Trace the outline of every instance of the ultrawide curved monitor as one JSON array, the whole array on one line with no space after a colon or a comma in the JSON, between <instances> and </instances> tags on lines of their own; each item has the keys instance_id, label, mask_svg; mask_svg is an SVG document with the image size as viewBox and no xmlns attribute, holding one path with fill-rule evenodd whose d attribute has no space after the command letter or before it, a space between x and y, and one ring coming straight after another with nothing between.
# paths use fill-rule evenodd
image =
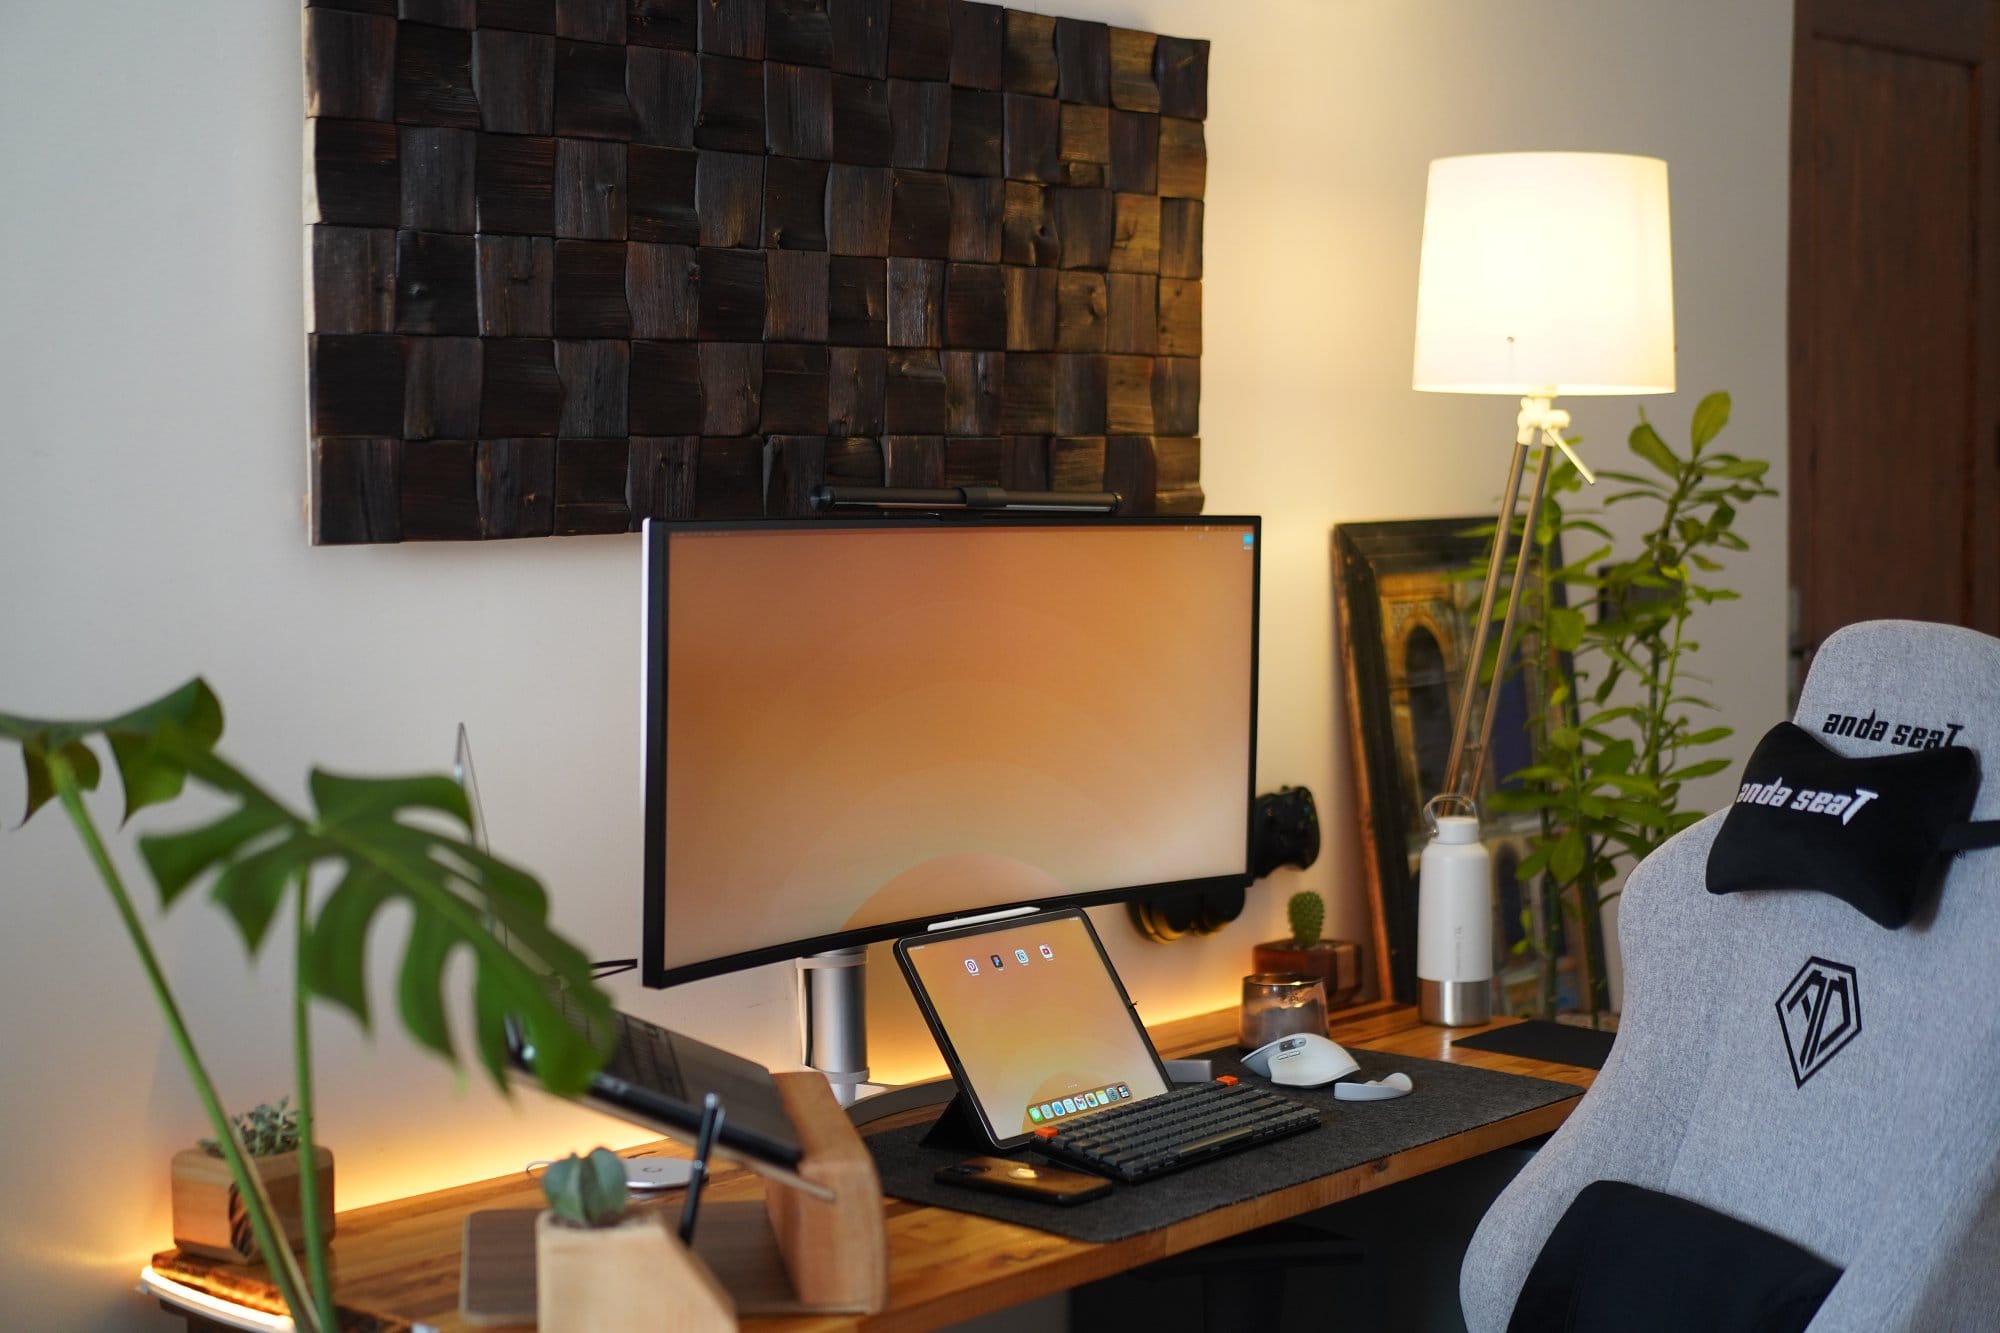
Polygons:
<instances>
[{"instance_id":1,"label":"ultrawide curved monitor","mask_svg":"<svg viewBox=\"0 0 2000 1333\"><path fill-rule=\"evenodd\" d=\"M1259 530L1255 518L984 519L648 524L645 540L644 981L654 987L910 933L939 920L1014 906L1105 903L1165 887L1247 887L1255 737Z\"/></svg>"}]
</instances>

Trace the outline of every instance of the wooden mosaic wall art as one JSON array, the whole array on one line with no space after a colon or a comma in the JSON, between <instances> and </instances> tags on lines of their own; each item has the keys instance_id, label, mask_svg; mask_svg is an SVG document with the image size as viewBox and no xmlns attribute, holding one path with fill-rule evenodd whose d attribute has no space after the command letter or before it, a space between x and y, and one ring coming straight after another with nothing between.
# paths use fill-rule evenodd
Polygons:
<instances>
[{"instance_id":1,"label":"wooden mosaic wall art","mask_svg":"<svg viewBox=\"0 0 2000 1333\"><path fill-rule=\"evenodd\" d=\"M1197 426L1208 44L958 0L323 0L305 8L313 541L324 544L625 532L645 518L804 516L815 484L1119 490L1134 513L1200 510Z\"/></svg>"}]
</instances>

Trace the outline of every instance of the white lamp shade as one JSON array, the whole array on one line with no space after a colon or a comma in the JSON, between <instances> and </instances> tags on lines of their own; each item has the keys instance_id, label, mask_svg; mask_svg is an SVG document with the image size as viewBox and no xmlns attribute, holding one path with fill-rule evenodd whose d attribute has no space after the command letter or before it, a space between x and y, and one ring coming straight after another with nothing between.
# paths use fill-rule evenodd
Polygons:
<instances>
[{"instance_id":1,"label":"white lamp shade","mask_svg":"<svg viewBox=\"0 0 2000 1333\"><path fill-rule=\"evenodd\" d=\"M1598 153L1512 153L1444 158L1431 162L1421 254L1413 383L1418 390L1519 395L1617 395L1670 392L1676 387L1667 165L1658 158Z\"/></svg>"}]
</instances>

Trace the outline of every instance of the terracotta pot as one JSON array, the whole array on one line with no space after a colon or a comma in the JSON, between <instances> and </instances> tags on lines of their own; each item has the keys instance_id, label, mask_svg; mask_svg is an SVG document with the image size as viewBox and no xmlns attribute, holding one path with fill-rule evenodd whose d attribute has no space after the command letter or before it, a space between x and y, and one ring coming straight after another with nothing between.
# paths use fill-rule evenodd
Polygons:
<instances>
[{"instance_id":1,"label":"terracotta pot","mask_svg":"<svg viewBox=\"0 0 2000 1333\"><path fill-rule=\"evenodd\" d=\"M172 1213L175 1244L181 1251L237 1263L255 1262L259 1256L254 1234L226 1160L199 1147L179 1151L172 1160ZM249 1160L251 1166L262 1178L277 1215L277 1220L293 1250L305 1246L298 1154L291 1152ZM314 1152L319 1193L318 1202L323 1234L330 1239L334 1228L334 1159L329 1149L319 1145Z\"/></svg>"},{"instance_id":2,"label":"terracotta pot","mask_svg":"<svg viewBox=\"0 0 2000 1333\"><path fill-rule=\"evenodd\" d=\"M536 1221L537 1328L543 1333L592 1333L614 1329L629 1333L724 1333L737 1327L733 1302L704 1262L667 1231L659 1211L632 1214L613 1226L590 1228L569 1225L545 1210Z\"/></svg>"},{"instance_id":3,"label":"terracotta pot","mask_svg":"<svg viewBox=\"0 0 2000 1333\"><path fill-rule=\"evenodd\" d=\"M1322 979L1329 1011L1351 1004L1362 991L1359 945L1348 941L1322 940L1305 949L1295 947L1290 938L1253 945L1253 966L1255 971L1273 973L1300 973Z\"/></svg>"}]
</instances>

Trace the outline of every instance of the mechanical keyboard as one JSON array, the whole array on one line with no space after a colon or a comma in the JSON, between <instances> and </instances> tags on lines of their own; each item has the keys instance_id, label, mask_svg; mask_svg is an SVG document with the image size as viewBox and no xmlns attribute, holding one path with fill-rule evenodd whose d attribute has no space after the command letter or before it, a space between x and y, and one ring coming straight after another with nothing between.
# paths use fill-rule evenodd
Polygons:
<instances>
[{"instance_id":1,"label":"mechanical keyboard","mask_svg":"<svg viewBox=\"0 0 2000 1333\"><path fill-rule=\"evenodd\" d=\"M1119 1104L1065 1122L1036 1129L1037 1150L1065 1162L1130 1183L1261 1143L1318 1127L1322 1122L1319 1110L1300 1102L1226 1077L1213 1082L1178 1086L1162 1095Z\"/></svg>"}]
</instances>

